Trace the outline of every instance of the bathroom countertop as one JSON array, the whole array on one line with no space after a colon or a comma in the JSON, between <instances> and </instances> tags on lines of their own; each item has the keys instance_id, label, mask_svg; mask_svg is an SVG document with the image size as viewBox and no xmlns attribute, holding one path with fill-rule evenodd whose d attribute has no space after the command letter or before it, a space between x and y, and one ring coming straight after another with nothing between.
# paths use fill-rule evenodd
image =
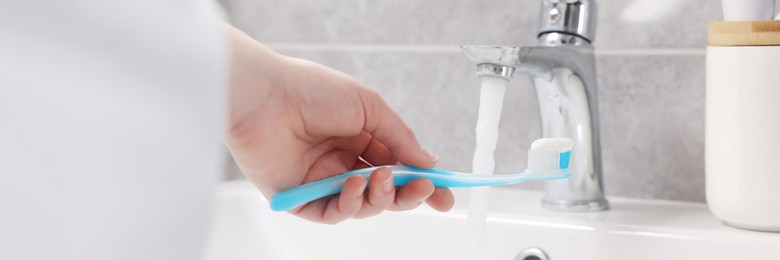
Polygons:
<instances>
[{"instance_id":1,"label":"bathroom countertop","mask_svg":"<svg viewBox=\"0 0 780 260\"><path fill-rule=\"evenodd\" d=\"M542 192L508 188L491 188L491 193L488 218L492 220L513 222L524 221L537 222L555 227L594 230L598 230L628 234L634 233L643 235L710 240L721 240L735 242L764 243L780 246L780 233L743 230L726 225L712 214L704 203L700 203L609 197L610 210L601 212L576 213L551 211L541 208ZM456 204L452 214L465 215L468 210L468 190L462 189L453 190L456 197Z\"/></svg>"},{"instance_id":2,"label":"bathroom countertop","mask_svg":"<svg viewBox=\"0 0 780 260\"><path fill-rule=\"evenodd\" d=\"M482 250L484 259L513 259L526 248L540 248L553 259L603 260L608 259L707 259L716 260L739 259L773 259L780 254L780 233L741 230L724 224L708 211L706 204L682 202L608 197L612 208L607 211L583 213L558 212L541 209L542 192L506 187L492 188L483 238L473 237L474 228L468 225L469 189L453 189L457 203L451 212L442 213L425 206L407 212L386 212L374 217L358 220L350 219L333 226L310 222L283 212L271 212L267 203L253 185L245 181L234 181L220 185L217 194L217 214L210 242L208 259L284 259L290 255L297 255L301 259L364 259L368 254L373 259L462 259L472 250ZM484 238L484 248L473 249L468 242ZM387 250L390 248L402 248L405 250Z\"/></svg>"}]
</instances>

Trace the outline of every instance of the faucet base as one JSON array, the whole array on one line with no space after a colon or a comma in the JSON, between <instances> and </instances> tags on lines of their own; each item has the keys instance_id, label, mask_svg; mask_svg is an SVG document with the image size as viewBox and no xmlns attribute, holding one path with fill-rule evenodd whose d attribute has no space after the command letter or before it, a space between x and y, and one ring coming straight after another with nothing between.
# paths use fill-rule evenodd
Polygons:
<instances>
[{"instance_id":1,"label":"faucet base","mask_svg":"<svg viewBox=\"0 0 780 260\"><path fill-rule=\"evenodd\" d=\"M545 198L542 201L542 207L546 209L555 211L576 212L586 212L603 211L609 209L609 205L608 201L604 198L593 200L553 200Z\"/></svg>"}]
</instances>

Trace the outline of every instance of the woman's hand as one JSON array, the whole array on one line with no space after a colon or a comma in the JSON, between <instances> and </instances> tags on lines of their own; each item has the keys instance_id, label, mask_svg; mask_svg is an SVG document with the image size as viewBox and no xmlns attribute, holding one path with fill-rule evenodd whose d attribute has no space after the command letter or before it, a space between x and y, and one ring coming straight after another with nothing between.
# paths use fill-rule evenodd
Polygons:
<instances>
[{"instance_id":1,"label":"woman's hand","mask_svg":"<svg viewBox=\"0 0 780 260\"><path fill-rule=\"evenodd\" d=\"M240 169L268 198L276 193L296 186L342 173L350 170L372 166L402 164L423 168L432 168L439 157L422 149L413 132L373 89L347 75L318 64L277 54L234 28L229 27L232 49L230 100L230 129L227 144ZM437 210L445 211L450 209L454 202L453 194L446 188L435 188L429 180L423 179L412 181L401 187L394 187L390 169L380 168L372 173L368 180L361 176L348 177L341 193L311 202L289 212L309 220L326 223L336 223L348 218L362 218L375 215L385 210L407 210L415 208L424 201Z\"/></svg>"}]
</instances>

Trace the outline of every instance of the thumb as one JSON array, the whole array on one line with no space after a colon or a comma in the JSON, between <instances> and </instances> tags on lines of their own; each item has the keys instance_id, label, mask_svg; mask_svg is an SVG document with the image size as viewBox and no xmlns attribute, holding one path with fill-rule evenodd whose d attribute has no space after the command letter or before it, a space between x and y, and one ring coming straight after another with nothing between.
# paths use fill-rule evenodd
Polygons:
<instances>
[{"instance_id":1,"label":"thumb","mask_svg":"<svg viewBox=\"0 0 780 260\"><path fill-rule=\"evenodd\" d=\"M363 130L371 135L381 143L385 145L392 154L396 158L403 164L421 168L431 168L435 166L438 160L438 156L426 150L422 149L413 131L407 126L396 112L390 108L377 92L371 89L366 89L360 94L364 113L364 121Z\"/></svg>"}]
</instances>

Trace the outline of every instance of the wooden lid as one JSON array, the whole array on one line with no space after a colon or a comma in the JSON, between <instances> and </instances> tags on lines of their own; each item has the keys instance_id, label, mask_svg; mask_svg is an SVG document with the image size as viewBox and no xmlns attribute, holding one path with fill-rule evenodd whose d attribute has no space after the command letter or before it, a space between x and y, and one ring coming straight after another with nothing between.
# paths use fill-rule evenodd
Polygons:
<instances>
[{"instance_id":1,"label":"wooden lid","mask_svg":"<svg viewBox=\"0 0 780 260\"><path fill-rule=\"evenodd\" d=\"M780 45L780 20L763 20L761 21L741 21L719 22L712 22L708 24L708 46L757 46Z\"/></svg>"}]
</instances>

